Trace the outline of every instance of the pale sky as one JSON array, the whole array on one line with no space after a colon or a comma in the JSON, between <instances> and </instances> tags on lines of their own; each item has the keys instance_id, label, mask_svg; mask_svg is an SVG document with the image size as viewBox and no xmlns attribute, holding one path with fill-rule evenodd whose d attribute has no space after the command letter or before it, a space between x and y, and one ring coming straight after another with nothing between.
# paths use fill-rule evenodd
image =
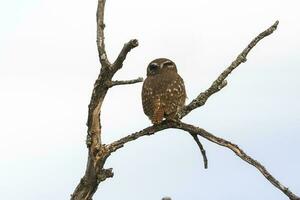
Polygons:
<instances>
[{"instance_id":1,"label":"pale sky","mask_svg":"<svg viewBox=\"0 0 300 200\"><path fill-rule=\"evenodd\" d=\"M105 31L108 56L113 61L125 42L133 38L139 39L140 46L130 52L122 70L117 73L116 79L130 79L145 76L147 64L154 58L167 57L174 61L185 82L189 102L208 86L233 60L257 34L279 20L278 30L263 40L250 52L247 62L243 64L228 77L228 86L210 98L205 106L190 113L183 121L199 126L218 136L236 143L248 154L259 161L280 181L300 196L300 159L299 155L300 129L300 55L299 0L207 0L195 1L163 0L107 0L105 17L106 27ZM96 13L97 1L59 0L0 0L0 7L0 150L1 154L0 169L0 188L1 198L7 200L61 200L68 199L83 175L86 166L87 150L85 145L87 110L92 88L99 71L99 64L96 43ZM120 200L159 200L164 196L170 196L174 200L218 199L233 200L286 200L286 196L272 185L253 167L243 161L229 150L200 138L207 152L209 169L204 169L201 155L192 138L184 132L176 130L166 130L153 136L140 139L127 145L109 158L105 167L114 169L115 176L101 184L93 199ZM140 95L142 83L130 86L122 86L111 89L104 102L102 111L103 141L108 143L150 125L150 120L143 114Z\"/></svg>"}]
</instances>

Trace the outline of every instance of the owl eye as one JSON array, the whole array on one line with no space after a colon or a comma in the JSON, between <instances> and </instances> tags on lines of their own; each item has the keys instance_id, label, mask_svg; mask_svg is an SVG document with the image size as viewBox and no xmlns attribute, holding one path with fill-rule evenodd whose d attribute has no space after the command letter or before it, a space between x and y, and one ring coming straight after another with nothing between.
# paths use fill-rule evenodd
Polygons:
<instances>
[{"instance_id":1,"label":"owl eye","mask_svg":"<svg viewBox=\"0 0 300 200\"><path fill-rule=\"evenodd\" d=\"M150 71L154 71L158 69L159 66L155 63L151 63L153 64L150 64L149 69Z\"/></svg>"}]
</instances>

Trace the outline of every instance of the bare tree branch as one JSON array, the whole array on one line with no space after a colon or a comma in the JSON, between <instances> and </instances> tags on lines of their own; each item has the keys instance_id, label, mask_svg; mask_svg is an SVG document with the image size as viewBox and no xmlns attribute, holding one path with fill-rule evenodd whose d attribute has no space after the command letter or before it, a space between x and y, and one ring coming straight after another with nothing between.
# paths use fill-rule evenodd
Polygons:
<instances>
[{"instance_id":1,"label":"bare tree branch","mask_svg":"<svg viewBox=\"0 0 300 200\"><path fill-rule=\"evenodd\" d=\"M231 64L230 66L225 69L206 91L201 93L193 100L188 105L184 107L178 115L180 119L182 118L196 108L197 108L204 105L209 97L213 94L219 91L225 86L227 85L226 79L229 74L242 63L246 62L246 58L248 54L255 45L262 39L271 34L276 30L279 23L279 21L276 21L273 25L266 30L261 33L250 42L247 46L237 57Z\"/></svg>"},{"instance_id":2,"label":"bare tree branch","mask_svg":"<svg viewBox=\"0 0 300 200\"><path fill-rule=\"evenodd\" d=\"M265 167L257 161L252 158L248 155L240 148L237 145L230 142L224 139L217 137L203 129L192 125L181 122L179 123L174 124L174 128L180 129L185 131L194 133L205 138L210 141L217 144L228 148L231 150L238 156L243 160L245 161L259 170L264 177L271 183L285 194L292 200L300 200L300 197L299 197L294 194L285 186L278 181L275 177L271 175Z\"/></svg>"},{"instance_id":3,"label":"bare tree branch","mask_svg":"<svg viewBox=\"0 0 300 200\"><path fill-rule=\"evenodd\" d=\"M104 37L104 14L105 0L98 0L97 17L97 44L100 62L102 67L97 79L95 82L89 106L87 125L88 127L88 131L86 143L88 148L88 156L87 165L86 169L85 174L75 189L75 190L71 196L71 200L91 200L98 187L99 183L113 176L112 169L104 169L104 165L107 158L110 154L107 150L106 146L102 144L101 137L101 123L100 119L101 107L105 97L109 88L106 83L109 83L116 72L120 69L123 61L122 58L126 59L125 58L128 52L138 44L137 41L133 40L126 44L121 52L122 53L120 60L117 64L111 65L108 59L105 48Z\"/></svg>"},{"instance_id":4,"label":"bare tree branch","mask_svg":"<svg viewBox=\"0 0 300 200\"><path fill-rule=\"evenodd\" d=\"M197 134L191 133L190 133L197 145L198 146L203 158L204 166L205 169L209 168L208 167L208 160L206 154L206 152L198 137L197 138Z\"/></svg>"},{"instance_id":5,"label":"bare tree branch","mask_svg":"<svg viewBox=\"0 0 300 200\"><path fill-rule=\"evenodd\" d=\"M154 134L157 132L170 128L174 128L183 130L189 133L192 133L203 137L212 142L230 149L238 156L245 161L259 170L266 179L285 194L292 200L300 200L300 198L291 192L287 187L282 184L274 177L268 172L264 166L257 161L252 158L236 145L224 139L217 137L203 129L192 125L181 122L167 121L166 120L159 124L148 127L142 130L129 135L114 142L109 145L108 148L111 152L113 152L122 147L129 142L136 140L143 136L149 136Z\"/></svg>"},{"instance_id":6,"label":"bare tree branch","mask_svg":"<svg viewBox=\"0 0 300 200\"><path fill-rule=\"evenodd\" d=\"M103 67L109 67L110 65L110 63L107 57L104 40L104 30L105 26L104 21L104 9L106 0L98 0L97 15L96 13L97 19L97 45L99 57L100 62Z\"/></svg>"},{"instance_id":7,"label":"bare tree branch","mask_svg":"<svg viewBox=\"0 0 300 200\"><path fill-rule=\"evenodd\" d=\"M119 80L115 81L112 81L108 83L108 87L111 87L119 85L135 84L136 83L143 82L143 78L141 77L139 77L139 78L131 80L125 80L117 81Z\"/></svg>"},{"instance_id":8,"label":"bare tree branch","mask_svg":"<svg viewBox=\"0 0 300 200\"><path fill-rule=\"evenodd\" d=\"M112 153L121 148L127 143L131 141L133 141L140 137L145 136L149 136L159 131L164 130L171 127L166 123L161 123L161 124L150 126L139 131L126 136L108 145L107 147L109 151L110 152Z\"/></svg>"},{"instance_id":9,"label":"bare tree branch","mask_svg":"<svg viewBox=\"0 0 300 200\"><path fill-rule=\"evenodd\" d=\"M138 46L139 44L137 39L133 39L133 40L128 41L130 42L125 43L122 49L117 58L113 64L113 70L116 71L122 67L123 63L126 58L127 54L134 48Z\"/></svg>"}]
</instances>

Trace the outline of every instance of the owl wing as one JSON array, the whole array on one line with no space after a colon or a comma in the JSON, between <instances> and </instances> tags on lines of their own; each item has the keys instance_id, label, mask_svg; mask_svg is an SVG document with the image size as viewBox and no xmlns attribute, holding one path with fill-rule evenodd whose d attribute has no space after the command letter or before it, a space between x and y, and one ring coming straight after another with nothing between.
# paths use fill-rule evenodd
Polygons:
<instances>
[{"instance_id":1,"label":"owl wing","mask_svg":"<svg viewBox=\"0 0 300 200\"><path fill-rule=\"evenodd\" d=\"M185 105L185 101L187 98L184 82L182 78L178 75L178 78L177 79L178 83L176 87L175 86L174 90L177 95L177 96L179 103L180 107L183 107Z\"/></svg>"},{"instance_id":2,"label":"owl wing","mask_svg":"<svg viewBox=\"0 0 300 200\"><path fill-rule=\"evenodd\" d=\"M184 106L186 98L186 93L183 79L177 74L175 75L173 75L173 80L169 83L167 87L166 92L165 98L166 98L165 102L167 102L166 106L165 107L165 112L166 118L173 119L175 116L182 107Z\"/></svg>"},{"instance_id":3,"label":"owl wing","mask_svg":"<svg viewBox=\"0 0 300 200\"><path fill-rule=\"evenodd\" d=\"M142 100L143 110L146 115L150 118L153 114L154 109L154 105L153 100L154 102L153 95L153 87L151 86L151 82L150 78L147 77L144 82L143 84L142 93Z\"/></svg>"},{"instance_id":4,"label":"owl wing","mask_svg":"<svg viewBox=\"0 0 300 200\"><path fill-rule=\"evenodd\" d=\"M160 98L158 96L156 99L155 97L154 103L153 101L154 107L153 114L150 119L151 119L152 123L155 124L159 123L163 120L164 116L164 107L162 103Z\"/></svg>"},{"instance_id":5,"label":"owl wing","mask_svg":"<svg viewBox=\"0 0 300 200\"><path fill-rule=\"evenodd\" d=\"M145 81L144 82L142 92L142 101L144 113L147 115L154 124L161 122L164 116L163 102L161 100L161 96L157 88L157 82L151 77L147 77Z\"/></svg>"}]
</instances>

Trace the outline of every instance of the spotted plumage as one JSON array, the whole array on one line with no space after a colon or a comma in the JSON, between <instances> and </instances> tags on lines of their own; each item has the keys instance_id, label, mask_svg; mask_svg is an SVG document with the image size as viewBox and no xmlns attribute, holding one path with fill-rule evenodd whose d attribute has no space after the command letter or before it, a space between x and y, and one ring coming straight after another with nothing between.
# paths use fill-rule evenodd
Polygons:
<instances>
[{"instance_id":1,"label":"spotted plumage","mask_svg":"<svg viewBox=\"0 0 300 200\"><path fill-rule=\"evenodd\" d=\"M159 123L165 118L171 120L176 120L176 116L179 110L184 106L186 97L186 93L183 79L178 75L175 63L168 59L164 58L154 59L148 66L147 69L147 77L144 82L142 92L142 101L144 113L147 115L154 125L155 124Z\"/></svg>"}]
</instances>

